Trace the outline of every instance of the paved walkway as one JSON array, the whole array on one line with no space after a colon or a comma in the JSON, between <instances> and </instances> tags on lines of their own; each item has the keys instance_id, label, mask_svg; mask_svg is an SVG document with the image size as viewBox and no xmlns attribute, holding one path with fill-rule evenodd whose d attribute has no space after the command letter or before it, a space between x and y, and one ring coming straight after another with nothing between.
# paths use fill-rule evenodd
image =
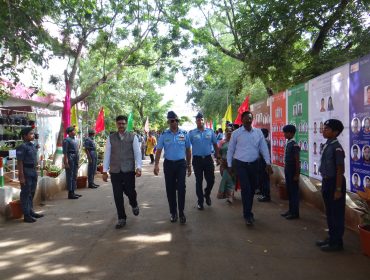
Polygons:
<instances>
[{"instance_id":1,"label":"paved walkway","mask_svg":"<svg viewBox=\"0 0 370 280\"><path fill-rule=\"evenodd\" d=\"M286 209L286 203L274 197L272 202L263 204L256 201L254 207L256 222L254 228L246 228L241 215L240 193L236 194L239 199L230 207L224 200L217 200L215 196L221 176L216 174L216 184L212 195L213 205L201 212L196 209L196 200L194 183L194 175L187 179L187 198L186 203L187 225L170 224L162 169L159 178L152 175L152 167L146 163L144 168L143 177L137 180L138 197L141 210L140 216L134 217L129 206L126 209L128 216L126 228L119 230L114 229L116 216L110 183L104 183L100 180L101 187L95 190L84 189L79 192L84 196L76 201L66 199L66 193L60 193L55 200L47 202L40 210L47 215L34 224L26 224L18 220L10 221L0 226L0 279L90 279L263 279L316 279L370 279L370 258L363 256L360 251L358 234L350 231L345 232L345 251L338 253L324 253L314 246L315 239L325 236L325 218L318 210L302 204L300 220L288 221L280 217L280 213Z\"/></svg>"}]
</instances>

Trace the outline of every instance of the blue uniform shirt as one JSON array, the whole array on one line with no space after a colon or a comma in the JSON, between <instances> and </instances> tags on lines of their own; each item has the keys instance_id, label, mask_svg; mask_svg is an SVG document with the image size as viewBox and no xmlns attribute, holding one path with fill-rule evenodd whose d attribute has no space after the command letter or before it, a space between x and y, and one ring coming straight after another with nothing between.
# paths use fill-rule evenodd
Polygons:
<instances>
[{"instance_id":1,"label":"blue uniform shirt","mask_svg":"<svg viewBox=\"0 0 370 280\"><path fill-rule=\"evenodd\" d=\"M164 149L165 154L164 155L165 159L170 160L178 160L185 159L186 153L186 148L190 148L191 146L188 134L184 131L179 129L178 131L174 133L169 129L163 132L158 141L157 145L157 149Z\"/></svg>"},{"instance_id":2,"label":"blue uniform shirt","mask_svg":"<svg viewBox=\"0 0 370 280\"><path fill-rule=\"evenodd\" d=\"M88 152L89 150L89 152L91 156L91 152L95 152L96 150L96 145L93 138L89 137L87 137L86 139L85 137L84 143L84 147Z\"/></svg>"},{"instance_id":3,"label":"blue uniform shirt","mask_svg":"<svg viewBox=\"0 0 370 280\"><path fill-rule=\"evenodd\" d=\"M72 138L68 136L68 137L64 139L63 144L63 154L78 154L78 144L75 138Z\"/></svg>"},{"instance_id":4,"label":"blue uniform shirt","mask_svg":"<svg viewBox=\"0 0 370 280\"><path fill-rule=\"evenodd\" d=\"M35 146L32 142L25 142L18 147L17 146L16 152L17 160L19 160L23 161L24 164L34 164L36 168L37 162L37 150Z\"/></svg>"},{"instance_id":5,"label":"blue uniform shirt","mask_svg":"<svg viewBox=\"0 0 370 280\"><path fill-rule=\"evenodd\" d=\"M206 156L211 155L213 146L213 144L217 144L217 140L213 130L206 128L202 131L197 128L192 130L189 133L189 137L192 147L192 152L194 156Z\"/></svg>"}]
</instances>

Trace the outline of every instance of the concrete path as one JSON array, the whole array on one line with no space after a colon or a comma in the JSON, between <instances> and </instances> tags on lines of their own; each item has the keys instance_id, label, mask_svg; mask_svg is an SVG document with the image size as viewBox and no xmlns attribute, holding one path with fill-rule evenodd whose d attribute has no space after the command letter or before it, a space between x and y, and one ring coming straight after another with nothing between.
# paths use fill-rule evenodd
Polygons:
<instances>
[{"instance_id":1,"label":"concrete path","mask_svg":"<svg viewBox=\"0 0 370 280\"><path fill-rule=\"evenodd\" d=\"M315 239L325 236L325 218L318 210L302 204L300 220L288 221L279 216L286 208L286 202L274 197L272 203L260 203L255 200L254 209L256 220L254 228L246 228L241 213L240 193L236 193L238 199L231 207L223 200L216 200L215 195L220 179L219 173L216 174L216 182L212 197L213 205L202 211L197 211L194 181L194 175L187 179L186 213L188 222L184 225L170 223L162 169L159 178L152 175L152 167L146 161L142 178L137 180L138 199L141 211L139 217L134 217L127 203L126 208L128 216L126 228L119 230L115 230L116 213L112 195L111 185L98 180L102 187L95 190L85 189L78 192L84 196L76 201L66 199L67 193L60 193L56 199L39 208L46 216L33 224L26 224L18 220L10 221L0 226L0 279L90 279L263 279L316 279L370 279L370 258L363 256L360 251L358 234L347 230L345 236L345 251L338 253L324 253L314 246Z\"/></svg>"}]
</instances>

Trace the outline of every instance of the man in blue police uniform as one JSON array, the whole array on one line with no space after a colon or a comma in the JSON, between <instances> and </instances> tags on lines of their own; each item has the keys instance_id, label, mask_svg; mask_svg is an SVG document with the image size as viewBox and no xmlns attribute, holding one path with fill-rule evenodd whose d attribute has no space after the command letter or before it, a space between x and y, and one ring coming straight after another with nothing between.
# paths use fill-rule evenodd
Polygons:
<instances>
[{"instance_id":1,"label":"man in blue police uniform","mask_svg":"<svg viewBox=\"0 0 370 280\"><path fill-rule=\"evenodd\" d=\"M108 170L110 174L113 191L114 199L117 211L118 221L115 227L117 229L123 228L126 224L126 220L127 218L124 205L124 193L128 198L132 209L132 213L136 216L138 216L140 211L137 200L137 193L135 189L135 176L140 178L142 167L142 157L138 138L134 133L127 131L127 116L120 115L116 117L117 132L111 133L107 139L104 156L103 165L103 181L108 182Z\"/></svg>"},{"instance_id":2,"label":"man in blue police uniform","mask_svg":"<svg viewBox=\"0 0 370 280\"><path fill-rule=\"evenodd\" d=\"M79 153L78 144L75 138L76 132L75 127L71 126L66 129L68 137L64 139L63 143L64 165L66 173L66 180L68 192L68 199L77 199L83 195L75 194L77 176L78 170L79 157Z\"/></svg>"},{"instance_id":3,"label":"man in blue police uniform","mask_svg":"<svg viewBox=\"0 0 370 280\"><path fill-rule=\"evenodd\" d=\"M242 113L242 126L233 132L229 143L227 155L227 161L229 172L232 175L232 163L235 162L238 177L240 181L242 199L243 209L243 216L247 226L253 225L254 221L254 216L252 212L253 199L255 191L256 181L256 175L258 171L258 160L260 153L261 153L266 163L266 169L268 175L272 174L272 170L270 162L270 156L264 136L260 129L252 127L253 115L250 111L246 111Z\"/></svg>"},{"instance_id":4,"label":"man in blue police uniform","mask_svg":"<svg viewBox=\"0 0 370 280\"><path fill-rule=\"evenodd\" d=\"M323 240L316 241L316 245L323 251L328 252L339 251L343 250L343 237L344 231L345 211L346 189L346 180L344 176L344 164L345 154L343 149L337 138L337 137L344 129L342 122L336 119L329 119L324 123L323 136L327 141L323 148L319 170L322 176L322 194L325 206L328 227L329 229L329 237Z\"/></svg>"},{"instance_id":5,"label":"man in blue police uniform","mask_svg":"<svg viewBox=\"0 0 370 280\"><path fill-rule=\"evenodd\" d=\"M100 186L96 184L94 182L94 177L96 172L97 166L97 160L96 145L94 139L95 134L95 130L91 129L90 128L88 132L89 136L85 138L84 142L84 146L85 150L88 160L88 187L91 188L96 188Z\"/></svg>"},{"instance_id":6,"label":"man in blue police uniform","mask_svg":"<svg viewBox=\"0 0 370 280\"><path fill-rule=\"evenodd\" d=\"M20 197L21 203L22 208L24 216L24 222L28 223L32 223L36 221L35 217L36 218L40 218L44 216L43 214L39 214L34 212L33 207L33 200L37 185L38 174L36 169L37 165L37 150L35 146L32 142L34 139L34 130L30 127L26 128L22 129L20 134L24 141L16 150L17 160L17 165L19 178L21 189Z\"/></svg>"},{"instance_id":7,"label":"man in blue police uniform","mask_svg":"<svg viewBox=\"0 0 370 280\"><path fill-rule=\"evenodd\" d=\"M215 179L214 172L214 164L211 153L212 153L212 145L215 152L216 157L219 158L217 140L213 130L204 127L203 114L199 112L196 116L196 122L197 128L190 131L189 134L189 138L192 145L192 152L193 158L192 163L196 180L196 193L198 200L197 208L200 210L204 209L203 203L205 198L206 203L209 207L211 204L211 200L210 196L214 183ZM205 179L207 184L203 194L203 175Z\"/></svg>"},{"instance_id":8,"label":"man in blue police uniform","mask_svg":"<svg viewBox=\"0 0 370 280\"><path fill-rule=\"evenodd\" d=\"M154 173L157 177L159 173L159 162L162 150L163 148L165 152L164 157L165 158L163 166L164 170L167 197L169 205L171 218L169 219L172 223L176 222L179 216L181 225L186 223L186 218L184 213L185 203L186 183L185 185L186 169L189 177L191 174L191 146L188 134L184 131L178 128L178 124L179 120L177 115L173 111L169 111L167 116L169 127L160 137L157 146L155 161ZM177 193L177 200L176 197L176 191Z\"/></svg>"}]
</instances>

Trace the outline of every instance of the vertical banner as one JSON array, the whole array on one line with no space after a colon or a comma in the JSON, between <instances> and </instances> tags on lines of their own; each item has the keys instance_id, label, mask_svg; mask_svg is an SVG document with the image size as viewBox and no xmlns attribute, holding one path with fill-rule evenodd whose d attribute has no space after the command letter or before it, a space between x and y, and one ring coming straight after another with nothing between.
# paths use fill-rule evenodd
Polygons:
<instances>
[{"instance_id":1,"label":"vertical banner","mask_svg":"<svg viewBox=\"0 0 370 280\"><path fill-rule=\"evenodd\" d=\"M301 149L300 154L301 168L300 173L308 176L309 164L309 151L308 126L308 83L304 83L294 87L287 90L287 107L288 123L294 125L297 131L295 137L296 141L299 145Z\"/></svg>"},{"instance_id":2,"label":"vertical banner","mask_svg":"<svg viewBox=\"0 0 370 280\"><path fill-rule=\"evenodd\" d=\"M309 141L311 150L309 154L309 176L321 180L321 176L319 173L320 160L323 147L326 142L322 135L324 123L327 119L334 118L342 121L344 126L344 130L338 138L339 142L342 144L344 151L348 151L349 147L349 131L348 127L349 109L349 87L348 83L349 77L349 64L348 64L333 70L309 81ZM347 182L347 188L349 189L348 181L349 173L349 159L347 155L345 161L346 166L345 166Z\"/></svg>"},{"instance_id":3,"label":"vertical banner","mask_svg":"<svg viewBox=\"0 0 370 280\"><path fill-rule=\"evenodd\" d=\"M350 157L350 190L354 192L361 191L370 190L370 73L370 54L350 64L350 85L349 89L350 97L350 109L349 122L351 126L350 133L350 150L347 150L347 157Z\"/></svg>"},{"instance_id":4,"label":"vertical banner","mask_svg":"<svg viewBox=\"0 0 370 280\"><path fill-rule=\"evenodd\" d=\"M286 92L281 92L271 97L271 112L272 120L271 133L272 159L272 163L280 166L284 166L284 147L286 142L284 136L283 132L283 128L286 123Z\"/></svg>"},{"instance_id":5,"label":"vertical banner","mask_svg":"<svg viewBox=\"0 0 370 280\"><path fill-rule=\"evenodd\" d=\"M268 99L263 101L253 104L250 105L250 110L253 114L254 118L253 119L253 127L260 128L264 128L268 129L271 134L270 127L271 120L270 115L270 100ZM270 137L271 139L271 135L270 133Z\"/></svg>"}]
</instances>

